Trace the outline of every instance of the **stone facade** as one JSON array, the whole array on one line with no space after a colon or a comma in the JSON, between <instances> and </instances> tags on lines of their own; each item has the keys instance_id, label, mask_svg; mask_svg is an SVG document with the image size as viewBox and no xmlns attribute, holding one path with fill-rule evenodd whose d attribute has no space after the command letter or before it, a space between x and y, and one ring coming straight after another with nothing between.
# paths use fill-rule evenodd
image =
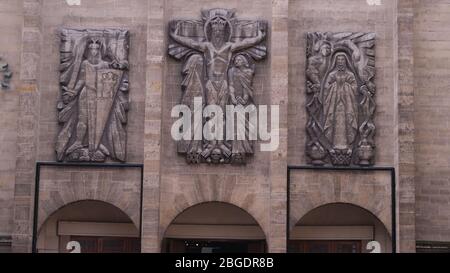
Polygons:
<instances>
[{"instance_id":1,"label":"stone facade","mask_svg":"<svg viewBox=\"0 0 450 273\"><path fill-rule=\"evenodd\" d=\"M42 226L46 219L59 209L65 206L80 200L89 200L102 201L113 205L126 213L134 224L138 227L140 226L140 203L141 174L139 168L132 169L112 168L69 167L41 166L40 175L39 200L39 210L37 224L38 230Z\"/></svg>"},{"instance_id":2,"label":"stone facade","mask_svg":"<svg viewBox=\"0 0 450 273\"><path fill-rule=\"evenodd\" d=\"M374 163L376 167L392 167L396 169L397 231L397 251L414 253L417 241L436 242L450 242L450 191L448 154L450 133L447 122L450 98L447 94L450 56L449 28L450 4L446 0L424 1L404 0L386 1L344 0L340 1L310 0L278 0L226 1L192 0L187 7L185 0L81 0L81 5L68 5L66 0L9 0L0 2L0 58L8 62L13 75L8 89L0 89L0 240L12 241L12 250L16 252L30 252L33 232L33 207L35 191L40 190L38 227L58 209L76 201L95 200L110 203L125 212L136 226L142 225L141 242L143 252L159 252L166 230L178 215L194 205L213 201L233 204L253 216L265 234L269 252L286 252L287 199L291 199L289 220L291 229L309 211L326 204L347 203L361 207L377 217L391 234L391 207L390 176L382 172L362 173L354 169L336 173L323 170L291 171L290 197L288 196L287 167L309 164L305 147L307 139L305 128L307 124L306 99L307 32L351 32L374 33L376 37L375 58L376 111L374 120L377 130L374 141L376 148ZM247 158L247 165L191 165L177 154L177 143L171 138L171 108L180 102L183 64L168 56L170 21L198 19L201 11L214 8L235 9L240 19L267 22L267 57L255 63L253 86L257 104L280 105L279 149L273 152L261 152L257 143L254 155ZM36 162L56 162L55 145L59 129L56 106L60 93L60 32L62 28L93 29L126 29L130 33L129 72L130 92L127 131L127 163L143 164L143 183L138 169L66 167L42 167L40 175L41 187L35 190Z\"/></svg>"},{"instance_id":3,"label":"stone facade","mask_svg":"<svg viewBox=\"0 0 450 273\"><path fill-rule=\"evenodd\" d=\"M13 228L13 216L14 211L13 207L15 186L16 168L16 162L15 160L18 150L17 144L19 140L18 134L19 102L18 82L19 77L21 48L23 16L23 3L20 1L4 1L0 3L0 15L2 23L0 25L0 31L3 37L0 42L0 56L4 61L8 62L10 68L15 75L11 82L9 89L0 91L0 115L5 118L0 119L0 125L2 129L0 132L0 214L0 236L5 237L10 241ZM25 187L24 191L26 192L32 189Z\"/></svg>"},{"instance_id":4,"label":"stone facade","mask_svg":"<svg viewBox=\"0 0 450 273\"><path fill-rule=\"evenodd\" d=\"M447 137L450 129L445 121L450 112L449 99L445 91L448 87L448 74L450 70L447 64L450 57L448 36L449 30L446 26L450 19L450 8L445 1L434 1L426 4L416 0L414 9L409 12L414 13L413 37L414 71L414 119L415 137L414 141L415 159L415 168L414 183L416 192L415 197L416 219L415 217L416 237L418 241L450 241L449 218L449 198L448 193L450 189L448 155L450 144Z\"/></svg>"}]
</instances>

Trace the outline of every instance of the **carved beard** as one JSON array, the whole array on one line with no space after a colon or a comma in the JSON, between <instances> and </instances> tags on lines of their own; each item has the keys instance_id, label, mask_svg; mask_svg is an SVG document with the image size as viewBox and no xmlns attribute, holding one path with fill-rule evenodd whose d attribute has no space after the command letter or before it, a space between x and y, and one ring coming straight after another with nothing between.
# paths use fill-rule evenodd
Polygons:
<instances>
[{"instance_id":1,"label":"carved beard","mask_svg":"<svg viewBox=\"0 0 450 273\"><path fill-rule=\"evenodd\" d=\"M218 29L213 29L212 40L214 44L214 45L219 46L223 44L224 38L224 34L225 34L224 30Z\"/></svg>"},{"instance_id":2,"label":"carved beard","mask_svg":"<svg viewBox=\"0 0 450 273\"><path fill-rule=\"evenodd\" d=\"M100 53L98 50L97 54L94 55L92 52L89 52L88 57L89 62L91 62L93 64L98 64L101 59Z\"/></svg>"},{"instance_id":3,"label":"carved beard","mask_svg":"<svg viewBox=\"0 0 450 273\"><path fill-rule=\"evenodd\" d=\"M346 66L344 65L337 65L337 70L340 72L344 72L346 70Z\"/></svg>"}]
</instances>

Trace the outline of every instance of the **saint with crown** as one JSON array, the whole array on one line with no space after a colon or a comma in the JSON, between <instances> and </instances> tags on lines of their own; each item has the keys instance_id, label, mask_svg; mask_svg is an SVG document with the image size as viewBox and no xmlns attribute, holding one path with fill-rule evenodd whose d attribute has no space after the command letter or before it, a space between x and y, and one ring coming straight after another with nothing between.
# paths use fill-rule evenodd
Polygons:
<instances>
[{"instance_id":1,"label":"saint with crown","mask_svg":"<svg viewBox=\"0 0 450 273\"><path fill-rule=\"evenodd\" d=\"M72 37L66 34L65 41L69 40L73 46L68 55L62 46L62 57L67 57L62 64L61 85L62 99L58 105L60 122L65 123L59 135L56 152L59 160L91 162L104 162L108 157L118 161L125 161L126 151L126 137L125 126L127 121L126 116L128 109L128 77L126 72L128 68L128 61L122 58L128 54L113 54L119 51L127 50L125 46L118 47L122 41L118 40L115 42L108 39L107 35L94 31L92 33L86 32L81 36L76 36L77 32L68 30L67 33L75 32Z\"/></svg>"}]
</instances>

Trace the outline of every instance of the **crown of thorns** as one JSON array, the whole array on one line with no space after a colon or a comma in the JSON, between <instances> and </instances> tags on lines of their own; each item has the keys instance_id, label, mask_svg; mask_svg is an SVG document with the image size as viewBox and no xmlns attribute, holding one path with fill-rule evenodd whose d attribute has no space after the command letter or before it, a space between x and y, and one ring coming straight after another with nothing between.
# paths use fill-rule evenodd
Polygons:
<instances>
[{"instance_id":1,"label":"crown of thorns","mask_svg":"<svg viewBox=\"0 0 450 273\"><path fill-rule=\"evenodd\" d=\"M89 42L88 41L89 46L87 47L92 48L99 48L101 47L101 43L99 39L95 38L91 38Z\"/></svg>"}]
</instances>

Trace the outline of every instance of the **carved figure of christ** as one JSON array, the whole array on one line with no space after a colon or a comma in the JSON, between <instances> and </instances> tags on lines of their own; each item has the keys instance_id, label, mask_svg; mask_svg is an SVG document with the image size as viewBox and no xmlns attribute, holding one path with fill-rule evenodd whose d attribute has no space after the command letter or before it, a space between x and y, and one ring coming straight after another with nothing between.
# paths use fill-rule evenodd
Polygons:
<instances>
[{"instance_id":1,"label":"carved figure of christ","mask_svg":"<svg viewBox=\"0 0 450 273\"><path fill-rule=\"evenodd\" d=\"M259 28L257 37L247 38L237 42L225 41L225 34L224 30L220 31L214 30L211 38L212 42L209 41L201 42L196 41L190 38L178 35L180 25L178 24L175 30L169 34L174 40L182 45L201 52L203 53L204 58L206 65L207 80L206 87L208 91L207 98L207 105L215 104L224 107L228 101L228 93L227 72L234 52L251 47L261 42L265 38L265 34Z\"/></svg>"}]
</instances>

